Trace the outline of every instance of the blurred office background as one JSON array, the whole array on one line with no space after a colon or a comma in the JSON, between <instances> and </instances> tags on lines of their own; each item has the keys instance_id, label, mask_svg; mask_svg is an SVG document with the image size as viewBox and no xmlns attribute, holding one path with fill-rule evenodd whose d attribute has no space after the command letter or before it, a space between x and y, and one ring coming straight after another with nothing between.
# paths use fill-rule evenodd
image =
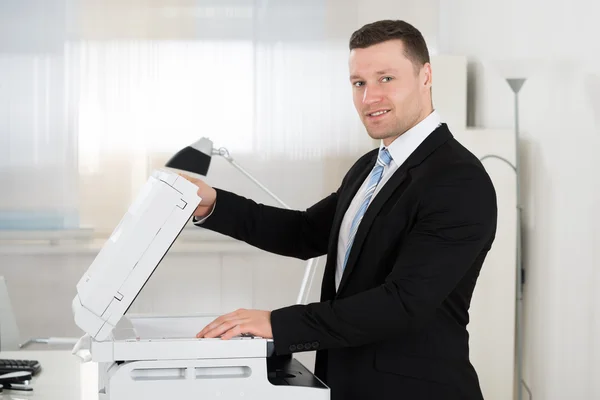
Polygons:
<instances>
[{"instance_id":1,"label":"blurred office background","mask_svg":"<svg viewBox=\"0 0 600 400\"><path fill-rule=\"evenodd\" d=\"M527 78L519 94L520 108L525 285L523 295L523 376L535 399L600 399L600 327L600 156L600 55L598 48L600 5L597 1L465 0L0 0L0 270L8 295L1 296L3 348L31 337L80 336L69 307L79 280L154 168L160 168L173 153L203 136L228 149L237 161L292 207L304 209L336 189L351 163L378 144L369 139L353 108L347 67L348 38L361 25L379 19L404 19L422 30L433 56L435 104L455 135L477 154L498 153L514 162L514 99L506 77ZM165 314L221 313L242 307L271 309L295 303L306 263L272 255L190 225L164 260L129 312ZM516 230L515 173L497 160L485 160L500 194L499 236L483 272L473 301L471 330L473 358L487 399L512 399L515 369L515 240ZM268 204L276 203L223 160L216 158L206 179L209 183ZM323 261L310 288L310 301L317 301ZM5 315L14 315L16 330L10 330ZM300 354L310 367L311 353Z\"/></svg>"}]
</instances>

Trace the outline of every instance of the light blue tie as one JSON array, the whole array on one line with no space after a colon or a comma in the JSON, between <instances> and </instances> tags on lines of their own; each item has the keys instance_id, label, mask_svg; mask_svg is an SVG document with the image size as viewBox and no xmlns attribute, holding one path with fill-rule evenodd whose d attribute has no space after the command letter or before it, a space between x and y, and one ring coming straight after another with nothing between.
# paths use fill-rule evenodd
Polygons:
<instances>
[{"instance_id":1,"label":"light blue tie","mask_svg":"<svg viewBox=\"0 0 600 400\"><path fill-rule=\"evenodd\" d=\"M352 222L342 271L345 269L349 256L354 239L360 223L369 205L373 195L380 181L383 174L384 168L386 166L391 162L392 158L387 149L386 148L382 148L379 153L376 164L371 173L368 180L367 189L360 207L357 212Z\"/></svg>"}]
</instances>

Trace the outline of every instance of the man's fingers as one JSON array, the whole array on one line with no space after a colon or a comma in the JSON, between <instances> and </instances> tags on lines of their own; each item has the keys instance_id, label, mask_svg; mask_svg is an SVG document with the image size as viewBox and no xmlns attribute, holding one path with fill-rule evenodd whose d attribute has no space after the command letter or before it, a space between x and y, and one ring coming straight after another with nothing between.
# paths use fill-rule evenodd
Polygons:
<instances>
[{"instance_id":1,"label":"man's fingers","mask_svg":"<svg viewBox=\"0 0 600 400\"><path fill-rule=\"evenodd\" d=\"M241 335L243 333L247 333L243 330L245 329L245 325L244 324L240 324L235 326L231 329L226 332L222 335L221 339L226 340L230 339L235 336Z\"/></svg>"},{"instance_id":2,"label":"man's fingers","mask_svg":"<svg viewBox=\"0 0 600 400\"><path fill-rule=\"evenodd\" d=\"M225 321L225 315L217 318L210 323L201 330L196 336L197 338L203 337L204 334L214 329L220 325Z\"/></svg>"},{"instance_id":3,"label":"man's fingers","mask_svg":"<svg viewBox=\"0 0 600 400\"><path fill-rule=\"evenodd\" d=\"M233 320L231 321L225 322L215 327L209 329L200 337L209 338L213 338L218 337L236 325L235 322L237 321Z\"/></svg>"},{"instance_id":4,"label":"man's fingers","mask_svg":"<svg viewBox=\"0 0 600 400\"><path fill-rule=\"evenodd\" d=\"M191 182L192 182L192 178L191 177L187 175L182 173L178 173L178 175L187 180Z\"/></svg>"},{"instance_id":5,"label":"man's fingers","mask_svg":"<svg viewBox=\"0 0 600 400\"><path fill-rule=\"evenodd\" d=\"M223 323L217 327L205 333L203 337L209 338L213 338L218 337L235 328L239 325L242 325L248 321L244 319L232 319Z\"/></svg>"},{"instance_id":6,"label":"man's fingers","mask_svg":"<svg viewBox=\"0 0 600 400\"><path fill-rule=\"evenodd\" d=\"M223 315L217 318L212 322L202 329L196 336L197 338L201 338L208 332L216 328L225 322L238 318L243 318L243 314L247 311L244 309L240 309Z\"/></svg>"},{"instance_id":7,"label":"man's fingers","mask_svg":"<svg viewBox=\"0 0 600 400\"><path fill-rule=\"evenodd\" d=\"M238 318L240 314L243 310L236 310L236 311L223 315L217 318L212 322L205 327L199 332L197 333L196 337L199 338L203 337L206 333L216 328L225 322Z\"/></svg>"}]
</instances>

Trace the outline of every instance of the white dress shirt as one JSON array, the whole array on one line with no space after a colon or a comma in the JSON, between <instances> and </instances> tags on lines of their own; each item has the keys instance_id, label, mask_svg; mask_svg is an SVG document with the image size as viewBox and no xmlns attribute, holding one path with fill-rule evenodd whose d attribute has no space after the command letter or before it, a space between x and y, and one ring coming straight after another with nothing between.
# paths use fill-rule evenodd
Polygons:
<instances>
[{"instance_id":1,"label":"white dress shirt","mask_svg":"<svg viewBox=\"0 0 600 400\"><path fill-rule=\"evenodd\" d=\"M371 199L369 205L373 202L374 198L384 185L394 173L429 135L441 124L441 119L438 111L433 111L429 116L393 141L387 148L393 160L385 167L380 181ZM352 222L363 200L370 174L367 177L357 192L343 218L338 239L338 247L336 265L335 282L337 290L341 281L343 270L342 270ZM380 146L380 149L384 147L383 141Z\"/></svg>"}]
</instances>

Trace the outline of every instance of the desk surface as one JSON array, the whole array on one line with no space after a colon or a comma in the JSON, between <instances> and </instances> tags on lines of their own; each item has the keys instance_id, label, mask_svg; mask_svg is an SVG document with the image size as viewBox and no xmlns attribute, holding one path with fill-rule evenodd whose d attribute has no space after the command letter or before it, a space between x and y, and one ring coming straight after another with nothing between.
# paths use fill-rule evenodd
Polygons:
<instances>
[{"instance_id":1,"label":"desk surface","mask_svg":"<svg viewBox=\"0 0 600 400\"><path fill-rule=\"evenodd\" d=\"M41 372L33 378L31 384L34 388L32 392L5 390L0 394L0 400L97 400L98 381L97 364L89 362L83 364L77 356L72 355L70 350L44 350L34 351L22 350L24 351L0 352L0 358L7 359L31 359L38 360L42 367Z\"/></svg>"}]
</instances>

